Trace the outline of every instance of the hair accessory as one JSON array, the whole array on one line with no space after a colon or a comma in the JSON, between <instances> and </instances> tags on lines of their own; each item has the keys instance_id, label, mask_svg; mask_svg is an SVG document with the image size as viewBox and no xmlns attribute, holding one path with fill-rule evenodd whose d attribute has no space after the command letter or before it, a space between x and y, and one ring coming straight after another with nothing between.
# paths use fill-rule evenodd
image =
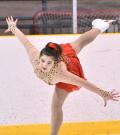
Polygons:
<instances>
[{"instance_id":1,"label":"hair accessory","mask_svg":"<svg viewBox=\"0 0 120 135\"><path fill-rule=\"evenodd\" d=\"M53 43L49 43L48 47L49 46L51 48L55 49L57 52L57 48L55 44Z\"/></svg>"}]
</instances>

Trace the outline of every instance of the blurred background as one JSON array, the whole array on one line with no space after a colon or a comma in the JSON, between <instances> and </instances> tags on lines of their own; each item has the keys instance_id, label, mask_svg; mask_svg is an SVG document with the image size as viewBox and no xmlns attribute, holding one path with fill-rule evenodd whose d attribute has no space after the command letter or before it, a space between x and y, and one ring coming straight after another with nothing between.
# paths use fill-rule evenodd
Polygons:
<instances>
[{"instance_id":1,"label":"blurred background","mask_svg":"<svg viewBox=\"0 0 120 135\"><path fill-rule=\"evenodd\" d=\"M15 0L17 1L10 0L8 1L4 0L0 0L0 35L5 35L4 31L7 27L5 20L6 15L7 16L12 16L19 19L18 26L25 34L65 34L78 33L82 33L91 29L91 24L92 20L96 18L107 19L114 19L118 21L114 22L112 27L108 30L105 32L120 32L120 22L119 18L120 14L120 0L99 0L101 1L95 0Z\"/></svg>"}]
</instances>

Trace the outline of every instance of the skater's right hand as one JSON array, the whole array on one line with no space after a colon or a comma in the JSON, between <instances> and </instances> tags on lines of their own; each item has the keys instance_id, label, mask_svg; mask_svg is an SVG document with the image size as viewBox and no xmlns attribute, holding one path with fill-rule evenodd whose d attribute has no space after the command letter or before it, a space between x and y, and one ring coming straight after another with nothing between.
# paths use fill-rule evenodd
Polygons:
<instances>
[{"instance_id":1,"label":"skater's right hand","mask_svg":"<svg viewBox=\"0 0 120 135\"><path fill-rule=\"evenodd\" d=\"M6 21L8 25L8 29L5 30L6 33L10 31L13 33L15 33L15 29L17 24L17 22L19 20L15 19L15 22L12 16L11 17L7 17L6 20Z\"/></svg>"}]
</instances>

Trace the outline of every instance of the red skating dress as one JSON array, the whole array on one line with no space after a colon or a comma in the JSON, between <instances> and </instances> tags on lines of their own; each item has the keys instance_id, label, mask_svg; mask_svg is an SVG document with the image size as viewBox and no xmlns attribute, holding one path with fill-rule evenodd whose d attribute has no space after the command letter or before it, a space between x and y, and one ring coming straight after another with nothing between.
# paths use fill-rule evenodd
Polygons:
<instances>
[{"instance_id":1,"label":"red skating dress","mask_svg":"<svg viewBox=\"0 0 120 135\"><path fill-rule=\"evenodd\" d=\"M63 48L62 57L63 61L65 62L67 66L67 70L72 73L86 80L86 79L84 75L82 67L75 51L70 44L71 43L66 43L68 44L61 44L62 50ZM60 82L56 84L56 87L59 88L63 89L68 92L72 92L73 91L78 90L81 88L78 86L74 85L61 82Z\"/></svg>"}]
</instances>

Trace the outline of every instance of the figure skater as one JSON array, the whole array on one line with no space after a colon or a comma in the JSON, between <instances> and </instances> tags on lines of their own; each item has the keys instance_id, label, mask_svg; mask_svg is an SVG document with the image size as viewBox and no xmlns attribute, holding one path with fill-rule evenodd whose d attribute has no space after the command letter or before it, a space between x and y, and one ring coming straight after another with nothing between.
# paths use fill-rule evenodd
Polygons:
<instances>
[{"instance_id":1,"label":"figure skater","mask_svg":"<svg viewBox=\"0 0 120 135\"><path fill-rule=\"evenodd\" d=\"M51 113L51 128L50 135L58 135L59 130L63 120L63 113L62 108L63 104L67 97L71 92L76 91L80 89L80 87L83 87L97 94L103 98L104 102L104 106L106 106L108 100L117 101L119 100L119 93L115 90L107 91L100 88L86 79L83 72L80 62L77 56L78 53L86 46L91 42L102 32L103 32L108 29L111 23L111 21L107 21L99 19L95 19L92 23L93 26L91 30L83 34L76 40L70 43L62 44L58 44L50 42L40 51L33 45L30 42L21 31L17 28L16 23L17 25L17 18L15 21L12 16L6 18L6 21L8 25L8 29L4 32L8 32L10 31L18 38L25 48L31 63L33 66L34 71L37 77L41 79L45 82L50 85L55 85L55 88L54 93L52 98Z\"/></svg>"}]
</instances>

